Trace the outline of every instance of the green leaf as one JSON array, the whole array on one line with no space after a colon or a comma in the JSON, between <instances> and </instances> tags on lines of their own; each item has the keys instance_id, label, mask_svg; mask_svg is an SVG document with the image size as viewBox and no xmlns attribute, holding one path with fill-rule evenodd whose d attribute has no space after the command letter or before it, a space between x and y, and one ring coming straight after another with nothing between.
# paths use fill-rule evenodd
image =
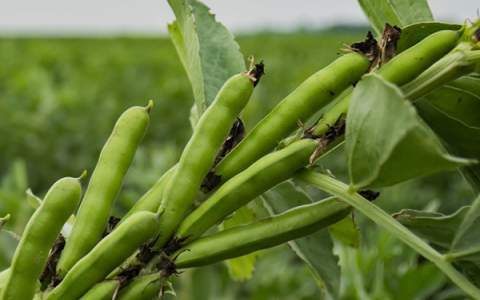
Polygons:
<instances>
[{"instance_id":1,"label":"green leaf","mask_svg":"<svg viewBox=\"0 0 480 300\"><path fill-rule=\"evenodd\" d=\"M480 262L480 230L478 230L480 225L480 194L474 201L472 205L466 214L464 218L457 231L452 244L451 250L451 254L456 257L468 257L468 259L478 262Z\"/></svg>"},{"instance_id":2,"label":"green leaf","mask_svg":"<svg viewBox=\"0 0 480 300\"><path fill-rule=\"evenodd\" d=\"M464 206L456 211L454 214L446 215L440 213L406 209L402 210L394 215L395 219L419 236L440 247L445 249L449 249L457 231L463 219L471 206Z\"/></svg>"},{"instance_id":3,"label":"green leaf","mask_svg":"<svg viewBox=\"0 0 480 300\"><path fill-rule=\"evenodd\" d=\"M480 129L480 119L479 115L480 109L480 95L461 87L457 82L453 82L437 89L430 93L428 96L429 103L437 109L441 111L450 118L468 127ZM474 84L480 86L480 79L471 79L477 82ZM470 80L469 78L465 78L465 80ZM464 82L458 82L461 84Z\"/></svg>"},{"instance_id":4,"label":"green leaf","mask_svg":"<svg viewBox=\"0 0 480 300\"><path fill-rule=\"evenodd\" d=\"M454 102L456 98L447 98L440 92L436 92L426 96L415 104L418 110L419 114L430 126L441 139L449 150L454 154L464 157L468 157L480 160L480 128L476 127L475 116L470 114L469 109L465 101L457 106L465 106L461 110L448 112L436 103L449 102ZM474 76L465 76L447 85L458 89L457 94L458 97L474 95L480 96L479 78ZM480 164L463 167L461 170L476 193L480 193ZM473 119L461 116L460 111L466 111L465 116L473 116ZM478 104L474 102L470 109L472 111L476 108Z\"/></svg>"},{"instance_id":5,"label":"green leaf","mask_svg":"<svg viewBox=\"0 0 480 300\"><path fill-rule=\"evenodd\" d=\"M424 299L428 299L445 284L446 280L445 276L440 272L439 272L435 265L429 263L423 264L415 268L409 269L400 279L398 283L399 286L398 291L399 293L395 295L395 299L401 300L408 299L417 300Z\"/></svg>"},{"instance_id":6,"label":"green leaf","mask_svg":"<svg viewBox=\"0 0 480 300\"><path fill-rule=\"evenodd\" d=\"M383 30L385 23L402 27L415 23L430 21L433 21L433 17L428 4L427 0L358 0L361 7L378 36Z\"/></svg>"},{"instance_id":7,"label":"green leaf","mask_svg":"<svg viewBox=\"0 0 480 300\"><path fill-rule=\"evenodd\" d=\"M239 47L231 33L220 23L216 21L215 16L210 12L209 8L202 3L196 0L167 0L174 12L176 19L168 28L170 36L191 83L195 102L194 115L199 116L213 100L218 91L226 80L233 75L245 70L245 63Z\"/></svg>"},{"instance_id":8,"label":"green leaf","mask_svg":"<svg viewBox=\"0 0 480 300\"><path fill-rule=\"evenodd\" d=\"M308 266L317 282L326 295L336 296L339 292L340 278L340 269L338 265L338 257L333 254L333 243L327 229L324 229L303 238L297 239L288 243L290 247ZM296 187L292 182L284 182L263 194L262 196L265 206L272 215L281 213L293 207L311 203L312 201L309 196Z\"/></svg>"},{"instance_id":9,"label":"green leaf","mask_svg":"<svg viewBox=\"0 0 480 300\"><path fill-rule=\"evenodd\" d=\"M473 163L473 161L452 156L447 153L434 133L422 120L417 114L412 104L406 100L400 89L384 80L376 74L371 74L366 76L359 82L354 90L347 118L346 146L351 184L355 189L366 187L378 187L389 186L410 179L435 173L440 171L451 170L461 166Z\"/></svg>"},{"instance_id":10,"label":"green leaf","mask_svg":"<svg viewBox=\"0 0 480 300\"><path fill-rule=\"evenodd\" d=\"M255 269L256 258L258 254L254 252L250 254L225 261L229 271L231 278L237 281L243 281L247 280L251 278ZM253 210L246 206L244 206L239 209L228 219L223 222L221 226L225 229L245 224L250 223L256 220L256 216Z\"/></svg>"},{"instance_id":11,"label":"green leaf","mask_svg":"<svg viewBox=\"0 0 480 300\"><path fill-rule=\"evenodd\" d=\"M354 217L353 213L348 216L342 220L334 224L329 227L329 231L333 238L338 241L346 245L351 247L358 248L360 244L360 233L356 223Z\"/></svg>"},{"instance_id":12,"label":"green leaf","mask_svg":"<svg viewBox=\"0 0 480 300\"><path fill-rule=\"evenodd\" d=\"M404 27L403 26L400 38L397 43L396 51L399 53L407 49L416 44L431 34L441 30L459 30L462 26L458 24L454 24L435 22L424 22L412 24Z\"/></svg>"}]
</instances>

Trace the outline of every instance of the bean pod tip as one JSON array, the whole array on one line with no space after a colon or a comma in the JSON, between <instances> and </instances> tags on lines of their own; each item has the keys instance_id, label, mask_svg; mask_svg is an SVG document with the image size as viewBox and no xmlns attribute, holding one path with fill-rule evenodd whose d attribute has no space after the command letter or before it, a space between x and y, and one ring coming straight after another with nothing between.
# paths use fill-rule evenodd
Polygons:
<instances>
[{"instance_id":1,"label":"bean pod tip","mask_svg":"<svg viewBox=\"0 0 480 300\"><path fill-rule=\"evenodd\" d=\"M146 109L147 113L150 113L151 110L154 106L154 101L151 99L150 99L145 107L145 111Z\"/></svg>"},{"instance_id":2,"label":"bean pod tip","mask_svg":"<svg viewBox=\"0 0 480 300\"><path fill-rule=\"evenodd\" d=\"M88 176L88 172L85 168L85 171L84 169L79 177L77 177L80 181L84 179Z\"/></svg>"}]
</instances>

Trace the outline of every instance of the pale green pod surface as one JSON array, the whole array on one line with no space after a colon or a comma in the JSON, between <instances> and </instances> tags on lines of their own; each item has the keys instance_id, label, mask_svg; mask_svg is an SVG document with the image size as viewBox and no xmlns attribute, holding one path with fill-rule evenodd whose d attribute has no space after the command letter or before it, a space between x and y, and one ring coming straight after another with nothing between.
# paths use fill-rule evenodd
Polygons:
<instances>
[{"instance_id":1,"label":"pale green pod surface","mask_svg":"<svg viewBox=\"0 0 480 300\"><path fill-rule=\"evenodd\" d=\"M280 141L297 128L299 122L304 122L319 110L330 102L349 86L357 82L370 66L369 60L363 55L359 53L350 53L340 57L323 69L312 75L285 98L266 116L258 123L255 127L217 166L215 172L224 182L249 166L258 159L274 149Z\"/></svg>"},{"instance_id":2,"label":"pale green pod surface","mask_svg":"<svg viewBox=\"0 0 480 300\"><path fill-rule=\"evenodd\" d=\"M415 78L454 48L458 43L460 36L460 32L448 30L444 30L432 34L413 46L394 57L388 62L380 67L376 72L384 79L397 85L404 85ZM314 129L314 134L320 135L326 132L330 126L332 126L338 118L347 113L351 97L351 92L343 96L329 111L325 113Z\"/></svg>"},{"instance_id":3,"label":"pale green pod surface","mask_svg":"<svg viewBox=\"0 0 480 300\"><path fill-rule=\"evenodd\" d=\"M213 194L195 210L185 218L177 231L176 238L182 240L194 240L199 237L210 228L214 225L222 221L225 217L263 193L281 182L293 176L296 172L309 164L310 157L318 145L317 141L309 139L304 139L293 143L285 148L267 155L261 158L248 168L225 183Z\"/></svg>"},{"instance_id":4,"label":"pale green pod surface","mask_svg":"<svg viewBox=\"0 0 480 300\"><path fill-rule=\"evenodd\" d=\"M158 296L162 287L163 281L159 273L156 273L137 277L133 280L125 287L121 289L117 300L148 300L157 299Z\"/></svg>"},{"instance_id":5,"label":"pale green pod surface","mask_svg":"<svg viewBox=\"0 0 480 300\"><path fill-rule=\"evenodd\" d=\"M34 213L30 219L25 229L20 242L14 255L10 270L10 274L4 289L2 300L26 300L33 299L38 285L38 279L45 268L50 250L59 234L64 224L74 211L80 201L81 193L81 186L78 178L67 177L59 180L50 188L40 206Z\"/></svg>"},{"instance_id":6,"label":"pale green pod surface","mask_svg":"<svg viewBox=\"0 0 480 300\"><path fill-rule=\"evenodd\" d=\"M246 225L234 227L199 239L186 246L182 249L178 251L178 256L175 262L177 268L188 268L210 264L231 258L242 256L258 250L275 246L291 240L305 236L335 223L343 218L351 211L347 204L332 197L315 203L293 208L281 214Z\"/></svg>"},{"instance_id":7,"label":"pale green pod surface","mask_svg":"<svg viewBox=\"0 0 480 300\"><path fill-rule=\"evenodd\" d=\"M142 211L156 212L159 208L162 198L163 193L165 188L166 181L170 178L176 167L174 166L161 176L149 190L137 201L122 219L121 222L122 222L127 218L133 214L137 212Z\"/></svg>"},{"instance_id":8,"label":"pale green pod surface","mask_svg":"<svg viewBox=\"0 0 480 300\"><path fill-rule=\"evenodd\" d=\"M86 293L91 287L105 279L105 277L130 256L138 248L149 240L155 237L158 230L158 215L150 212L138 212L131 216L122 223L111 233L103 239L85 256L77 262L67 274L61 283L51 291L47 298L49 300L76 300Z\"/></svg>"},{"instance_id":9,"label":"pale green pod surface","mask_svg":"<svg viewBox=\"0 0 480 300\"><path fill-rule=\"evenodd\" d=\"M161 248L169 239L185 214L190 208L198 192L205 177L210 170L219 151L237 117L250 98L253 91L253 83L251 77L247 74L242 73L233 76L226 82L218 93L215 100L204 113L197 124L191 137L182 154L175 172L172 175L165 188L164 198L161 205L165 215L160 222L161 229L159 238L155 245L157 249Z\"/></svg>"},{"instance_id":10,"label":"pale green pod surface","mask_svg":"<svg viewBox=\"0 0 480 300\"><path fill-rule=\"evenodd\" d=\"M101 238L108 222L112 205L120 189L124 177L134 156L136 150L147 129L149 121L149 111L153 103L149 103L148 107L132 107L121 115L116 123L112 133L103 148L79 209L76 216L76 220L73 226L71 234L68 238L57 267L57 273L60 277L64 277L66 273L74 264L94 247Z\"/></svg>"},{"instance_id":11,"label":"pale green pod surface","mask_svg":"<svg viewBox=\"0 0 480 300\"><path fill-rule=\"evenodd\" d=\"M112 300L116 290L117 290L119 286L119 282L116 280L109 280L97 284L84 295L79 299L82 300Z\"/></svg>"},{"instance_id":12,"label":"pale green pod surface","mask_svg":"<svg viewBox=\"0 0 480 300\"><path fill-rule=\"evenodd\" d=\"M386 80L399 86L408 83L455 47L461 36L461 31L443 30L431 34L415 45L402 52L380 68L377 73Z\"/></svg>"}]
</instances>

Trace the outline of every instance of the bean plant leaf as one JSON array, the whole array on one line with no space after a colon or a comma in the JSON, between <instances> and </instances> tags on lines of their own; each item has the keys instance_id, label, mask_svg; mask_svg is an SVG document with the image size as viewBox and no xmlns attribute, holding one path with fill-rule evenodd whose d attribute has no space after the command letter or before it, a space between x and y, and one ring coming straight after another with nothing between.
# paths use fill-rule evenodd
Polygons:
<instances>
[{"instance_id":1,"label":"bean plant leaf","mask_svg":"<svg viewBox=\"0 0 480 300\"><path fill-rule=\"evenodd\" d=\"M463 25L446 23L436 22L422 22L420 23L416 23L403 27L401 33L400 38L397 43L396 51L399 53L407 49L416 44L431 34L441 30L459 30Z\"/></svg>"},{"instance_id":2,"label":"bean plant leaf","mask_svg":"<svg viewBox=\"0 0 480 300\"><path fill-rule=\"evenodd\" d=\"M480 227L480 194L474 201L472 205L466 214L457 231L451 247L451 252L456 253L465 253L468 257L470 259L480 262L480 230L478 230Z\"/></svg>"},{"instance_id":3,"label":"bean plant leaf","mask_svg":"<svg viewBox=\"0 0 480 300\"><path fill-rule=\"evenodd\" d=\"M394 215L395 219L419 236L440 247L445 249L449 249L457 231L465 216L469 210L471 206L465 206L460 208L455 212L453 214L447 215L435 212L429 212L417 210L407 209L402 210Z\"/></svg>"},{"instance_id":4,"label":"bean plant leaf","mask_svg":"<svg viewBox=\"0 0 480 300\"><path fill-rule=\"evenodd\" d=\"M338 265L338 257L333 254L333 243L327 229L324 229L305 237L297 239L288 243L291 249L306 263L323 292L327 295L334 296L338 294L340 282L340 269ZM305 193L298 188L291 182L284 182L262 195L266 209L273 215L281 213L293 207L312 203L312 199Z\"/></svg>"},{"instance_id":5,"label":"bean plant leaf","mask_svg":"<svg viewBox=\"0 0 480 300\"><path fill-rule=\"evenodd\" d=\"M441 171L450 170L473 163L474 161L453 156L448 154L435 134L422 120L417 114L412 104L406 100L401 90L394 85L384 80L376 74L370 74L357 84L352 95L351 103L347 117L346 146L350 179L353 189L359 189L365 187L377 187L389 186L410 179L435 173Z\"/></svg>"},{"instance_id":6,"label":"bean plant leaf","mask_svg":"<svg viewBox=\"0 0 480 300\"><path fill-rule=\"evenodd\" d=\"M340 221L334 224L329 227L329 231L332 237L336 240L342 243L347 246L357 248L360 246L360 232L355 221L353 213Z\"/></svg>"},{"instance_id":7,"label":"bean plant leaf","mask_svg":"<svg viewBox=\"0 0 480 300\"><path fill-rule=\"evenodd\" d=\"M433 21L433 17L430 9L427 0L357 0L377 35L380 35L383 30L385 23L402 27L415 23L422 22Z\"/></svg>"},{"instance_id":8,"label":"bean plant leaf","mask_svg":"<svg viewBox=\"0 0 480 300\"><path fill-rule=\"evenodd\" d=\"M416 106L420 115L443 141L449 151L460 156L474 158L480 161L480 133L478 113L478 109L480 101L480 78L473 76L464 76L428 95L416 103ZM460 169L476 193L480 193L480 165L476 164Z\"/></svg>"},{"instance_id":9,"label":"bean plant leaf","mask_svg":"<svg viewBox=\"0 0 480 300\"><path fill-rule=\"evenodd\" d=\"M245 63L239 47L232 34L219 22L215 18L206 5L196 0L168 0L168 1L177 19L168 26L170 36L191 83L195 102L192 112L192 119L197 119L211 102L225 81L231 76L244 70Z\"/></svg>"},{"instance_id":10,"label":"bean plant leaf","mask_svg":"<svg viewBox=\"0 0 480 300\"><path fill-rule=\"evenodd\" d=\"M228 268L229 272L231 278L237 281L242 281L247 280L251 278L255 269L255 265L257 256L256 252L243 256L227 260L225 262ZM223 222L221 226L225 229L249 223L251 223L256 220L256 216L253 210L246 206L244 206L239 209L228 219Z\"/></svg>"}]
</instances>

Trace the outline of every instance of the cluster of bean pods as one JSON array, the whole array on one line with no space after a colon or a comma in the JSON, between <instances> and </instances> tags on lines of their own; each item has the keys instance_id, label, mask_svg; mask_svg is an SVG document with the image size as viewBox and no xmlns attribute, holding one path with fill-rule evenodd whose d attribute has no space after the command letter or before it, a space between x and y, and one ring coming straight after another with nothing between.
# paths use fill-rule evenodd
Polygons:
<instances>
[{"instance_id":1,"label":"cluster of bean pods","mask_svg":"<svg viewBox=\"0 0 480 300\"><path fill-rule=\"evenodd\" d=\"M378 44L371 36L366 42L353 44L350 51L308 78L264 117L244 139L228 151L220 151L244 107L248 102L263 72L263 64L255 65L249 71L235 75L226 81L213 102L200 118L177 164L169 170L144 194L111 232L105 235L112 206L137 148L148 127L151 102L145 107L131 107L120 116L110 137L103 148L82 200L80 178L62 178L52 186L29 221L14 256L10 269L0 274L0 300L59 299L156 299L162 292L166 281L176 270L209 264L277 245L306 235L335 223L350 213L350 206L335 198L329 198L307 205L293 208L279 215L205 236L206 231L220 223L229 215L276 185L291 178L342 141L350 98L349 90L368 72L376 72L384 79L399 86L408 84L458 45L463 31L442 30L433 34L396 56L378 65ZM304 131L300 138L291 139L280 148L279 143L335 98L337 102L318 120L315 126ZM67 236L63 250L55 251L64 224L80 203L71 233ZM207 199L197 207L192 207L202 188L206 189Z\"/></svg>"}]
</instances>

